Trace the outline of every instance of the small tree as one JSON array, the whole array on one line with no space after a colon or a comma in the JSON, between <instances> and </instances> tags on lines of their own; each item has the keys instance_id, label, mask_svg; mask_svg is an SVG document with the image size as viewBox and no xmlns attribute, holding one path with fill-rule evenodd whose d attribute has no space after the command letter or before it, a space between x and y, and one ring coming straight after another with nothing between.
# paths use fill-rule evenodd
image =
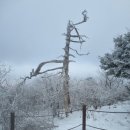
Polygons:
<instances>
[{"instance_id":1,"label":"small tree","mask_svg":"<svg viewBox=\"0 0 130 130\"><path fill-rule=\"evenodd\" d=\"M118 37L114 39L115 46L114 50L111 54L107 53L106 52L105 56L100 58L101 66L101 68L105 70L106 71L108 75L114 75L115 77L119 77L123 78L130 79L130 32L127 32L126 34L118 36Z\"/></svg>"}]
</instances>

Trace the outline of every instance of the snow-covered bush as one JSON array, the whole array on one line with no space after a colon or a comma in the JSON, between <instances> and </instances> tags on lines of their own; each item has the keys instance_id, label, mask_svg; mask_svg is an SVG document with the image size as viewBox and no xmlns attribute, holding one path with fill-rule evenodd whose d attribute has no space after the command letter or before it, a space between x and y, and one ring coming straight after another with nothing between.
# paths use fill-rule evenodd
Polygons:
<instances>
[{"instance_id":1,"label":"snow-covered bush","mask_svg":"<svg viewBox=\"0 0 130 130\"><path fill-rule=\"evenodd\" d=\"M41 130L45 129L50 130L54 127L54 124L52 124L52 120L51 119L49 123L48 117L25 117L27 118L23 117L18 117L16 120L16 126L15 124L16 130Z\"/></svg>"},{"instance_id":2,"label":"snow-covered bush","mask_svg":"<svg viewBox=\"0 0 130 130\"><path fill-rule=\"evenodd\" d=\"M126 88L125 86L126 84L123 79L119 78L111 77L113 76L108 76L104 73L102 73L98 75L98 78L92 78L92 77L85 79L78 81L80 80L73 80L71 84L72 88L70 88L71 98L71 103L73 108L81 107L84 102L88 107L94 106L92 107L96 108L100 106L109 105L115 103L119 101L127 100L129 96L129 92Z\"/></svg>"},{"instance_id":3,"label":"snow-covered bush","mask_svg":"<svg viewBox=\"0 0 130 130\"><path fill-rule=\"evenodd\" d=\"M96 107L97 105L98 103L99 105L99 99L98 101L97 94L98 86L96 81L92 78L88 78L83 80L77 81L76 80L77 84L74 84L74 85L73 89L72 87L70 91L71 95L71 103L73 108L81 107L84 102L88 107L92 106ZM73 82L75 82L74 80Z\"/></svg>"}]
</instances>

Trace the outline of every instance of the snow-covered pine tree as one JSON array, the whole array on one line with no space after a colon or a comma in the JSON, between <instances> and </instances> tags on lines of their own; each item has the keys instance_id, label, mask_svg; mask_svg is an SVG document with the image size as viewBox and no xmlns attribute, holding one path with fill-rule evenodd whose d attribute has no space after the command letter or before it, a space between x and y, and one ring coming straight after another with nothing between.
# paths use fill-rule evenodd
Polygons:
<instances>
[{"instance_id":1,"label":"snow-covered pine tree","mask_svg":"<svg viewBox=\"0 0 130 130\"><path fill-rule=\"evenodd\" d=\"M130 32L127 32L126 34L118 36L118 37L114 39L115 46L113 52L111 54L107 53L106 52L105 56L100 58L101 65L100 65L102 69L104 69L107 73L109 75L114 75L116 77L120 77L128 79L130 79Z\"/></svg>"}]
</instances>

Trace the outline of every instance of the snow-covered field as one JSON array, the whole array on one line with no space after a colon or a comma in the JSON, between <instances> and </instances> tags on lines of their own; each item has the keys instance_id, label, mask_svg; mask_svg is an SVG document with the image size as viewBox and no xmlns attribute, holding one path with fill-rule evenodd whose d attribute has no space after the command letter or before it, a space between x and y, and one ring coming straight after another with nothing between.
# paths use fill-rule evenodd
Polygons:
<instances>
[{"instance_id":1,"label":"snow-covered field","mask_svg":"<svg viewBox=\"0 0 130 130\"><path fill-rule=\"evenodd\" d=\"M108 130L130 130L130 114L108 113L92 113L88 112L87 115L91 117L86 119L86 124L89 125L100 128ZM67 130L71 128L80 125L78 124L82 124L82 112L81 111L77 112L73 112L72 114L70 114L68 118L60 119L55 119L55 125L59 126L54 130ZM105 106L97 110L104 111L108 111L125 112L130 112L130 101L124 101L126 102L121 102L117 104L110 106ZM96 130L95 128L91 128L88 126L87 125L86 130ZM75 130L82 130L82 126L80 126L74 129Z\"/></svg>"}]
</instances>

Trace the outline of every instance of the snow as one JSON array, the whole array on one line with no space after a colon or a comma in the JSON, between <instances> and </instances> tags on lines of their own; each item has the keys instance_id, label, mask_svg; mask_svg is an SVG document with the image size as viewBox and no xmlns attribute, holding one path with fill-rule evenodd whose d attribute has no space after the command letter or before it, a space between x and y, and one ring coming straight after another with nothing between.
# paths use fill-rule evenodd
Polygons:
<instances>
[{"instance_id":1,"label":"snow","mask_svg":"<svg viewBox=\"0 0 130 130\"><path fill-rule=\"evenodd\" d=\"M87 112L87 116L91 117L86 119L86 124L89 125L100 128L108 130L130 130L130 114L108 113L97 113ZM71 128L79 125L82 124L82 112L80 111L76 112L73 112L73 113L69 115L69 117L61 119L55 119L55 124L57 127L53 130L67 130ZM117 104L110 106L105 106L97 110L104 111L109 111L122 112L126 112L130 111L130 101L124 101L126 102L121 102ZM80 127L74 128L74 130L82 130L82 126L78 126ZM91 128L87 126L86 129L87 130L94 130L94 128Z\"/></svg>"}]
</instances>

